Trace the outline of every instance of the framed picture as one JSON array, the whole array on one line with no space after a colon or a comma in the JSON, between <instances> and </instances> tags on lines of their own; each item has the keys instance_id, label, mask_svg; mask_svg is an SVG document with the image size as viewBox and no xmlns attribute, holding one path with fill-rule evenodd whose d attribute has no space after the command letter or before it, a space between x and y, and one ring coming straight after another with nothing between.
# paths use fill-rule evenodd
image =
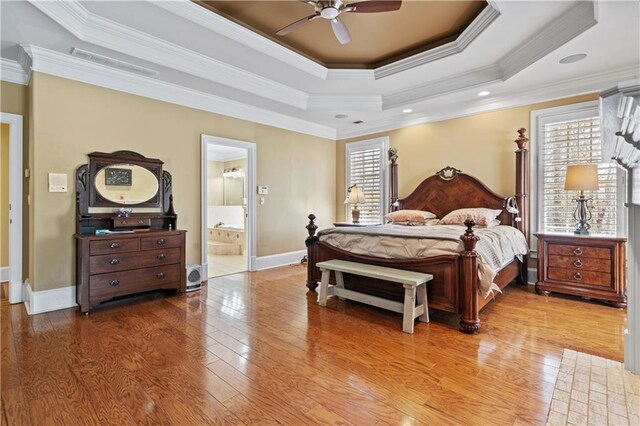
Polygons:
<instances>
[{"instance_id":1,"label":"framed picture","mask_svg":"<svg viewBox=\"0 0 640 426\"><path fill-rule=\"evenodd\" d=\"M132 186L132 169L112 168L106 168L105 173L105 185Z\"/></svg>"}]
</instances>

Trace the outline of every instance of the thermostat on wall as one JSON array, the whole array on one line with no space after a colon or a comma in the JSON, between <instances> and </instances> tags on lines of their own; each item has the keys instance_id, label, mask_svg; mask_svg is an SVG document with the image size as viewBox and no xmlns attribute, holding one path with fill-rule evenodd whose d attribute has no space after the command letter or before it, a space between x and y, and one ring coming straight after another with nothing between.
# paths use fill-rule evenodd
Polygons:
<instances>
[{"instance_id":1,"label":"thermostat on wall","mask_svg":"<svg viewBox=\"0 0 640 426\"><path fill-rule=\"evenodd\" d=\"M48 176L49 188L49 192L67 192L67 174L63 173L49 173Z\"/></svg>"},{"instance_id":2,"label":"thermostat on wall","mask_svg":"<svg viewBox=\"0 0 640 426\"><path fill-rule=\"evenodd\" d=\"M259 195L268 195L268 186L258 186L258 191L257 191Z\"/></svg>"}]
</instances>

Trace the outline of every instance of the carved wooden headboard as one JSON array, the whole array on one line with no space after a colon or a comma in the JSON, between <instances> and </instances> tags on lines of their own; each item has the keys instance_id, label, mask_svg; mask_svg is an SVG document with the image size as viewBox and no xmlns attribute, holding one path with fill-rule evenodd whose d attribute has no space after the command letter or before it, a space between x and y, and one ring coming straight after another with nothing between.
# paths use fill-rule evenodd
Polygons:
<instances>
[{"instance_id":1,"label":"carved wooden headboard","mask_svg":"<svg viewBox=\"0 0 640 426\"><path fill-rule=\"evenodd\" d=\"M505 198L495 193L474 177L463 173L459 170L448 166L439 171L434 175L424 180L408 197L398 200L398 208L403 209L424 210L432 212L440 219L452 211L463 208L475 208L479 207L495 209L501 209L502 213L498 217L502 224L515 226L515 215L505 211Z\"/></svg>"}]
</instances>

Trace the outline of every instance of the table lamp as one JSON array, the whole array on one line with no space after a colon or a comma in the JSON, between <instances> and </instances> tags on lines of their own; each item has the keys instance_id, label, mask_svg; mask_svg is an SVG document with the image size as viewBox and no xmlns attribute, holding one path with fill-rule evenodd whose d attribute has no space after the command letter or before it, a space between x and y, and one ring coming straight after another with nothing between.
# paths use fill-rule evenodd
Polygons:
<instances>
[{"instance_id":1,"label":"table lamp","mask_svg":"<svg viewBox=\"0 0 640 426\"><path fill-rule=\"evenodd\" d=\"M574 218L577 222L575 229L574 234L585 235L589 235L590 226L587 222L593 217L588 207L587 202L593 200L584 195L584 190L598 190L598 168L597 164L578 164L567 166L564 190L574 190L579 191L578 197L572 200L578 203L574 212Z\"/></svg>"},{"instance_id":2,"label":"table lamp","mask_svg":"<svg viewBox=\"0 0 640 426\"><path fill-rule=\"evenodd\" d=\"M358 208L358 204L365 202L365 195L363 189L355 184L348 188L347 192L347 196L344 203L347 204L352 204L353 207L352 212L352 223L359 223L360 213Z\"/></svg>"}]
</instances>

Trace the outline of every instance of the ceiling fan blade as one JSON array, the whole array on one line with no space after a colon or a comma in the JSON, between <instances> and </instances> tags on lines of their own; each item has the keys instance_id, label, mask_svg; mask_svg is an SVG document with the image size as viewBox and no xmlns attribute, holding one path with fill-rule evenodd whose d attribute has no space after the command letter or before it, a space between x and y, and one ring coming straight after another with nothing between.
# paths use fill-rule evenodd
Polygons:
<instances>
[{"instance_id":1,"label":"ceiling fan blade","mask_svg":"<svg viewBox=\"0 0 640 426\"><path fill-rule=\"evenodd\" d=\"M332 28L336 37L341 44L346 44L351 41L351 37L348 29L342 20L338 17L331 20Z\"/></svg>"},{"instance_id":2,"label":"ceiling fan blade","mask_svg":"<svg viewBox=\"0 0 640 426\"><path fill-rule=\"evenodd\" d=\"M364 13L370 13L385 12L394 11L400 9L402 2L401 0L369 0L371 1L366 1L354 3L347 6L344 10L345 12Z\"/></svg>"},{"instance_id":3,"label":"ceiling fan blade","mask_svg":"<svg viewBox=\"0 0 640 426\"><path fill-rule=\"evenodd\" d=\"M315 14L301 19L290 24L279 30L279 31L275 34L280 36L285 35L294 30L308 23L315 19L320 17L320 15L319 14Z\"/></svg>"}]
</instances>

